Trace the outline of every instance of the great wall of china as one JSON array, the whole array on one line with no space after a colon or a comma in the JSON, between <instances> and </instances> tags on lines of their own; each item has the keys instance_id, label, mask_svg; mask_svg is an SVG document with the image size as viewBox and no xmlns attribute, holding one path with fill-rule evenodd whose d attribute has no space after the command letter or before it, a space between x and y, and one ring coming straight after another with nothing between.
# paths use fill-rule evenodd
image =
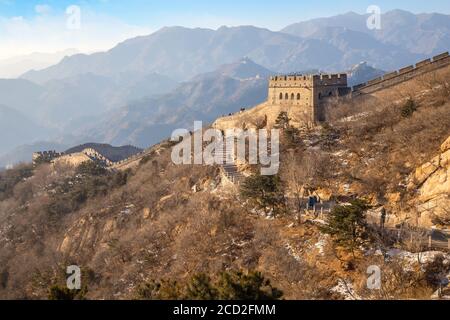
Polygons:
<instances>
[{"instance_id":1,"label":"great wall of china","mask_svg":"<svg viewBox=\"0 0 450 320\"><path fill-rule=\"evenodd\" d=\"M413 78L439 69L449 65L450 63L450 56L448 52L445 52L432 58L421 61L413 65L408 66L396 71L383 75L383 76L352 87L352 95L370 94L380 90L385 89L390 87L412 79Z\"/></svg>"},{"instance_id":2,"label":"great wall of china","mask_svg":"<svg viewBox=\"0 0 450 320\"><path fill-rule=\"evenodd\" d=\"M149 149L142 151L120 161L114 162L109 159L96 150L92 148L87 148L79 152L66 154L53 151L34 152L33 157L33 163L37 163L41 158L47 162L60 163L64 162L70 164L77 165L81 162L89 159L95 161L97 161L103 165L108 168L115 169L121 169L129 164L142 159L145 155L149 153Z\"/></svg>"},{"instance_id":3,"label":"great wall of china","mask_svg":"<svg viewBox=\"0 0 450 320\"><path fill-rule=\"evenodd\" d=\"M344 95L354 97L373 93L402 83L424 74L435 71L446 66L450 65L450 56L447 51L434 57L386 74L380 77L347 89ZM343 83L338 82L341 79L347 80L339 76L335 77L322 75L303 79L302 77L292 75L288 76L283 76L271 77L271 84L269 87L269 98L271 97L274 102L280 101L285 105L287 100L292 100L292 104L296 105L299 101L303 101L307 95L305 92L312 91L310 86L303 84L300 80L305 81L309 79L312 83L319 82L323 79L330 81L337 80L335 84L326 84L321 87L318 94L319 99L324 94L323 90L330 90L335 92L342 87ZM118 162L114 162L108 159L96 150L90 148L86 149L79 153L90 159L99 161L112 170L125 170L132 167L137 166L142 159L155 151L154 147L151 147ZM33 162L40 156L47 157L51 157L53 161L57 159L68 159L76 157L74 154L64 154L48 151L46 152L38 152L33 154ZM240 180L241 176L235 166L222 166L222 170L225 176L233 182ZM312 97L306 98L308 108L314 109L315 101ZM223 157L231 157L224 149ZM297 91L293 90L297 87L291 85L299 83ZM277 83L283 80L286 84L281 83ZM280 94L279 90L283 91L283 95ZM288 94L284 91L291 90Z\"/></svg>"},{"instance_id":4,"label":"great wall of china","mask_svg":"<svg viewBox=\"0 0 450 320\"><path fill-rule=\"evenodd\" d=\"M149 148L144 150L145 151L140 152L120 161L113 163L110 168L116 170L124 170L132 166L136 163L140 162L144 157L148 155L153 151L153 147Z\"/></svg>"}]
</instances>

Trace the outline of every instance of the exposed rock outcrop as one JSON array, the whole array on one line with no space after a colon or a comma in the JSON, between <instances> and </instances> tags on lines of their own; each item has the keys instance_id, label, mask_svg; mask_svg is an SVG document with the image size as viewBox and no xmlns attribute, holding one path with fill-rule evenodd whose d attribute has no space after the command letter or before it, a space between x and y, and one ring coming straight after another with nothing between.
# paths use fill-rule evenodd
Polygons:
<instances>
[{"instance_id":1,"label":"exposed rock outcrop","mask_svg":"<svg viewBox=\"0 0 450 320\"><path fill-rule=\"evenodd\" d=\"M417 209L419 216L419 224L430 225L446 225L450 224L450 137L441 145L440 153L434 158L417 169L414 174L409 185L410 190L416 189L418 193L416 200Z\"/></svg>"}]
</instances>

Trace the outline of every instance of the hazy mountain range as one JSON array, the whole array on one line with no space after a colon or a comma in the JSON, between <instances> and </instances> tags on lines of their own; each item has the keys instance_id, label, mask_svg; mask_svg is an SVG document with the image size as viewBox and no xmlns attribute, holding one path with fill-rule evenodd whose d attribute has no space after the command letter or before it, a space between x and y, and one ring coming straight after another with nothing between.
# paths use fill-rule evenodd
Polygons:
<instances>
[{"instance_id":1,"label":"hazy mountain range","mask_svg":"<svg viewBox=\"0 0 450 320\"><path fill-rule=\"evenodd\" d=\"M79 54L64 57L59 63L42 70L28 71L16 80L0 80L0 102L3 122L10 124L8 141L0 140L0 154L26 143L31 144L45 139L65 145L76 140L118 144L135 144L140 147L146 147L168 136L174 128L187 126L195 120L212 121L218 116L257 104L266 98L267 75L275 73L309 70L333 72L349 71L351 85L366 81L383 73L415 62L421 59L447 50L450 43L450 15L426 14L415 15L405 11L395 10L382 15L382 30L369 30L366 25L367 15L352 13L326 18L316 19L291 25L278 32L252 26L222 27L217 30L176 27L166 27L150 35L127 40L108 51L89 55Z\"/></svg>"},{"instance_id":2,"label":"hazy mountain range","mask_svg":"<svg viewBox=\"0 0 450 320\"><path fill-rule=\"evenodd\" d=\"M55 144L39 142L16 148L0 158L0 167L9 164L16 157L16 161L24 161L29 160L31 153L36 150L53 149L60 151L67 149L67 145L79 144L90 141L104 141L117 145L131 144L144 147L154 144L168 137L174 129L182 127L190 129L195 120L201 120L207 123L213 121L219 116L238 111L242 108L247 108L265 101L267 97L267 82L268 76L275 73L255 63L246 57L234 63L221 66L215 71L198 75L187 81L180 84L170 93L145 98L128 103L123 107L94 117L80 118L78 123L74 122L65 127L71 134L58 138ZM361 63L349 70L349 84L360 83L384 73L383 71L372 68L365 63ZM314 73L320 70L309 70Z\"/></svg>"},{"instance_id":3,"label":"hazy mountain range","mask_svg":"<svg viewBox=\"0 0 450 320\"><path fill-rule=\"evenodd\" d=\"M235 63L222 66L214 72L200 75L190 81L180 84L173 92L157 97L148 98L128 105L107 116L88 133L100 141L107 141L113 144L134 144L138 146L149 146L156 143L165 138L169 137L172 131L177 128L191 128L195 120L201 120L207 123L222 115L237 111L241 108L250 107L265 101L267 97L268 76L271 72L248 59L244 59Z\"/></svg>"},{"instance_id":4,"label":"hazy mountain range","mask_svg":"<svg viewBox=\"0 0 450 320\"><path fill-rule=\"evenodd\" d=\"M55 141L39 141L29 144L24 144L20 145L9 151L0 156L0 168L8 167L18 163L25 162L31 162L33 152L41 150L54 150L58 152L61 152L67 149L69 147L67 145L61 144Z\"/></svg>"},{"instance_id":5,"label":"hazy mountain range","mask_svg":"<svg viewBox=\"0 0 450 320\"><path fill-rule=\"evenodd\" d=\"M70 56L79 52L75 49L68 49L59 52L53 53L41 53L37 52L26 55L17 56L12 58L4 59L0 59L0 78L15 78L30 70L40 70L46 68L59 62L66 56Z\"/></svg>"},{"instance_id":6,"label":"hazy mountain range","mask_svg":"<svg viewBox=\"0 0 450 320\"><path fill-rule=\"evenodd\" d=\"M450 36L450 16L438 13L424 14L413 14L409 12L401 10L394 10L386 13L381 16L381 30L368 30L366 22L369 15L362 15L352 12L327 18L320 18L294 24L287 27L282 30L283 32L305 38L323 39L323 30L343 29L350 31L354 34L363 38L362 34L366 35L375 40L384 44L399 47L409 52L428 56L438 52L449 50ZM372 61L368 61L373 65L379 65Z\"/></svg>"},{"instance_id":7,"label":"hazy mountain range","mask_svg":"<svg viewBox=\"0 0 450 320\"><path fill-rule=\"evenodd\" d=\"M249 26L241 27L222 27L217 30L201 29L191 29L179 27L164 28L151 35L126 41L109 51L88 56L81 54L65 58L61 63L41 71L27 72L22 78L39 83L44 83L53 79L60 79L86 73L91 73L103 76L111 76L125 72L138 73L160 73L181 81L187 80L196 74L212 71L222 64L235 62L244 56L267 68L279 72L289 72L315 68L332 71L344 70L364 60L377 67L392 69L417 60L424 56L410 51L398 45L384 43L365 33L341 28L325 28L319 38L302 38L285 33Z\"/></svg>"},{"instance_id":8,"label":"hazy mountain range","mask_svg":"<svg viewBox=\"0 0 450 320\"><path fill-rule=\"evenodd\" d=\"M47 129L38 125L29 118L20 112L6 106L0 105L0 138L1 136L0 152L4 152L20 144L24 144L32 140L46 137L49 133Z\"/></svg>"}]
</instances>

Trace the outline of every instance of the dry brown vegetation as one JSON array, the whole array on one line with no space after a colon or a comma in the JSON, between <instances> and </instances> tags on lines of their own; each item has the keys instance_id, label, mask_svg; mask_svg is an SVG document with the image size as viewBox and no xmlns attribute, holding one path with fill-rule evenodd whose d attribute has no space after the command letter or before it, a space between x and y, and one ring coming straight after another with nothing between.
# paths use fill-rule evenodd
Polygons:
<instances>
[{"instance_id":1,"label":"dry brown vegetation","mask_svg":"<svg viewBox=\"0 0 450 320\"><path fill-rule=\"evenodd\" d=\"M305 133L298 145L284 150L280 176L288 201L288 211L273 220L252 212L236 194L224 193L220 187L221 178L217 167L197 166L174 166L170 159L170 148L162 148L144 159L138 167L124 173L102 172L85 168L81 171L71 168L42 165L34 169L24 166L0 174L0 298L46 299L50 287L63 283L65 265L78 264L84 271L83 281L88 287L87 299L115 299L134 298L140 285L152 279L173 279L186 280L199 273L214 275L226 270L258 270L283 292L286 299L339 299L343 297L331 290L339 279L347 279L355 284L358 294L367 298L403 298L426 297L434 287L425 282L422 272L408 273L394 262L375 260L357 254L353 257L336 246L319 231L318 225L309 221L298 222L296 212L300 212L305 191L327 188L340 195L342 185L346 183L356 186L357 196L384 198L388 192L399 192L405 195L404 179L415 167L430 159L444 139L450 135L450 105L446 84L437 88L430 79L419 79L415 88L434 88L421 96L409 96L410 88L404 92L392 90L397 99L378 97L339 102L328 109L327 123L321 130ZM378 262L386 271L386 289L382 293L365 292L362 284L367 277L366 266ZM418 109L407 117L401 116L406 99L413 99Z\"/></svg>"},{"instance_id":2,"label":"dry brown vegetation","mask_svg":"<svg viewBox=\"0 0 450 320\"><path fill-rule=\"evenodd\" d=\"M382 199L386 193L400 192L405 193L404 178L416 168L434 156L442 143L450 134L450 95L447 70L446 74L431 73L392 89L382 92L376 97L361 97L351 100L338 101L328 106L327 119L329 125L340 134L339 144L335 145L334 151L344 151L343 159L348 161L347 169L343 168L342 176L347 176L348 182L359 184L362 193L372 193ZM411 102L415 108L405 113L405 108L410 107Z\"/></svg>"}]
</instances>

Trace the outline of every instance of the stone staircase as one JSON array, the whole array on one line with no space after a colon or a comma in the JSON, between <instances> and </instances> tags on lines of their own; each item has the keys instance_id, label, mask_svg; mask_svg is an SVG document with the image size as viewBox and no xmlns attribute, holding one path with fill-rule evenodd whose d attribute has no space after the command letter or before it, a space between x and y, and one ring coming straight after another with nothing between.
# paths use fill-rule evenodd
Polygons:
<instances>
[{"instance_id":1,"label":"stone staircase","mask_svg":"<svg viewBox=\"0 0 450 320\"><path fill-rule=\"evenodd\" d=\"M223 164L221 164L221 168L225 177L229 180L234 184L240 184L245 177L241 172L240 174L238 167L235 162L235 156L233 150L226 147L229 141L234 141L234 139L230 140L228 137L227 140L220 148L216 149L215 156L219 158L219 159L223 159Z\"/></svg>"}]
</instances>

